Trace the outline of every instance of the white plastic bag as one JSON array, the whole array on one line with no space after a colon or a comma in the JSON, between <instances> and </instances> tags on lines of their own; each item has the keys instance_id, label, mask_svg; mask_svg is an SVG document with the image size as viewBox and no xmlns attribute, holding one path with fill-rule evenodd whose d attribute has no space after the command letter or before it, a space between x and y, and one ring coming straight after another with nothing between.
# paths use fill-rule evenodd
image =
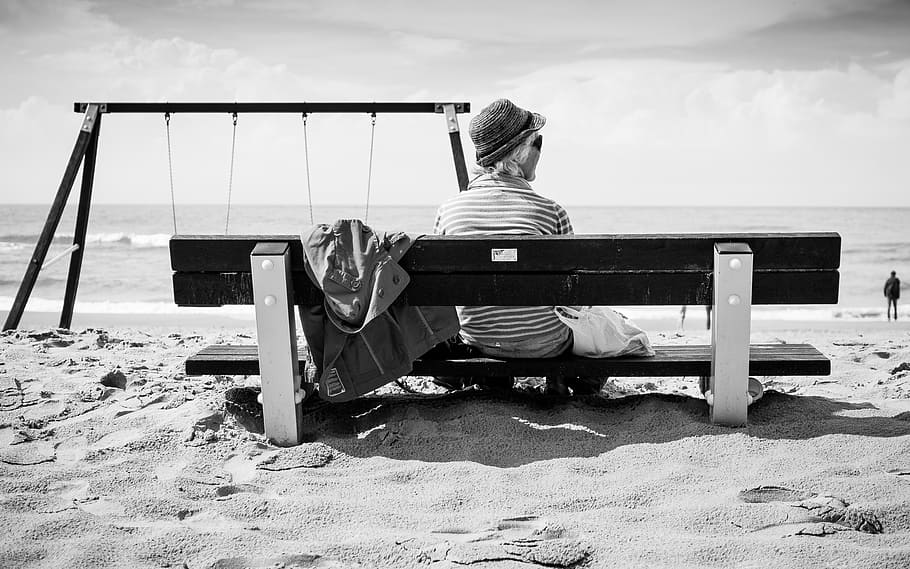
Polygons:
<instances>
[{"instance_id":1,"label":"white plastic bag","mask_svg":"<svg viewBox=\"0 0 910 569\"><path fill-rule=\"evenodd\" d=\"M574 338L572 353L579 356L601 358L625 355L654 356L655 353L645 332L623 315L608 307L602 306L571 307L558 306L554 309L558 318L572 330Z\"/></svg>"}]
</instances>

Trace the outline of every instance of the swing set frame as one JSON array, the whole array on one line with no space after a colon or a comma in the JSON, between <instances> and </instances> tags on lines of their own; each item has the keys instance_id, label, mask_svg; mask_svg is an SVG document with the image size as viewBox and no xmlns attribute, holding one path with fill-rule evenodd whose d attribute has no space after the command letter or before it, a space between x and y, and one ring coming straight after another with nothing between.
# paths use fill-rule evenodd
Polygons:
<instances>
[{"instance_id":1,"label":"swing set frame","mask_svg":"<svg viewBox=\"0 0 910 569\"><path fill-rule=\"evenodd\" d=\"M470 103L466 102L248 102L244 103L194 102L169 102L159 103L137 102L74 102L74 112L85 114L61 181L22 281L3 327L3 331L17 328L41 270L70 254L70 263L59 324L59 328L70 328L84 253L102 115L117 113L225 113L235 116L242 113L288 113L305 114L328 113L365 113L370 115L396 113L444 113L460 192L466 189L468 180L457 115L470 112ZM46 262L46 256L81 167L83 172L73 242L66 251Z\"/></svg>"}]
</instances>

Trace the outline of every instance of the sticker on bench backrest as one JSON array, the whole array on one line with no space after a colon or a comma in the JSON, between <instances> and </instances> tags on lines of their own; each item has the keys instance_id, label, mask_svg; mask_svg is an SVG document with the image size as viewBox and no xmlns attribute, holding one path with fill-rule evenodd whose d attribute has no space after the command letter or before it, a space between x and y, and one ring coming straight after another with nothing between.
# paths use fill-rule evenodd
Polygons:
<instances>
[{"instance_id":1,"label":"sticker on bench backrest","mask_svg":"<svg viewBox=\"0 0 910 569\"><path fill-rule=\"evenodd\" d=\"M331 397L345 393L345 387L341 381L336 368L331 368L328 372L325 382L327 395Z\"/></svg>"},{"instance_id":2,"label":"sticker on bench backrest","mask_svg":"<svg viewBox=\"0 0 910 569\"><path fill-rule=\"evenodd\" d=\"M518 250L513 248L501 249L493 248L491 251L491 260L494 262L518 262Z\"/></svg>"}]
</instances>

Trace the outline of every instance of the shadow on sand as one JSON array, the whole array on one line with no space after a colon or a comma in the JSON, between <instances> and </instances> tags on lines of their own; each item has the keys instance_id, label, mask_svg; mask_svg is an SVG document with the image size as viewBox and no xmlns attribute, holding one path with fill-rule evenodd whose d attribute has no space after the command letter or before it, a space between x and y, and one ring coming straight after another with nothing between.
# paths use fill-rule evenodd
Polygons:
<instances>
[{"instance_id":1,"label":"shadow on sand","mask_svg":"<svg viewBox=\"0 0 910 569\"><path fill-rule=\"evenodd\" d=\"M309 441L321 441L346 454L357 457L382 456L395 459L434 462L469 461L496 467L512 467L549 459L596 456L625 445L665 443L691 437L739 434L766 440L805 440L832 434L858 435L872 437L896 437L910 434L910 412L891 417L876 415L876 407L868 403L834 400L815 396L789 395L771 391L749 409L749 425L740 429L711 425L704 400L680 395L645 394L613 399L594 397L556 401L534 392L515 391L504 395L472 390L436 396L393 395L371 396L340 404L315 403L305 410L305 430Z\"/></svg>"}]
</instances>

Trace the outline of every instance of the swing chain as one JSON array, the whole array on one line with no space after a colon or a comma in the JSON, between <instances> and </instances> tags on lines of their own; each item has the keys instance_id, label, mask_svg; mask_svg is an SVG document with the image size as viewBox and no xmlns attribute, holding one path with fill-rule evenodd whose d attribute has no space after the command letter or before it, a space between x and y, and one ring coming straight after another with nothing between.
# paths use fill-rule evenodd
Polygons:
<instances>
[{"instance_id":1,"label":"swing chain","mask_svg":"<svg viewBox=\"0 0 910 569\"><path fill-rule=\"evenodd\" d=\"M168 158L169 177L172 208L172 212L174 232L175 236L177 233L177 224L176 213L175 196L173 176L171 142L170 129L170 113L166 112L164 116L166 125L166 134Z\"/></svg>"},{"instance_id":2,"label":"swing chain","mask_svg":"<svg viewBox=\"0 0 910 569\"><path fill-rule=\"evenodd\" d=\"M305 160L305 165L307 188L308 208L309 206L310 221L311 225L315 225L314 218L312 199L310 175L307 130L307 123L308 113L302 113L303 129L304 142Z\"/></svg>"},{"instance_id":3,"label":"swing chain","mask_svg":"<svg viewBox=\"0 0 910 569\"><path fill-rule=\"evenodd\" d=\"M372 169L375 130L376 122L376 114L375 111L371 113L371 131L370 148L368 168L367 193L366 198L364 222L368 222L370 198Z\"/></svg>"},{"instance_id":4,"label":"swing chain","mask_svg":"<svg viewBox=\"0 0 910 569\"><path fill-rule=\"evenodd\" d=\"M232 113L233 122L231 154L228 189L226 218L225 227L225 234L229 234L229 223L231 207L231 202L232 186L234 166L235 150L236 136L238 116L236 112Z\"/></svg>"}]
</instances>

